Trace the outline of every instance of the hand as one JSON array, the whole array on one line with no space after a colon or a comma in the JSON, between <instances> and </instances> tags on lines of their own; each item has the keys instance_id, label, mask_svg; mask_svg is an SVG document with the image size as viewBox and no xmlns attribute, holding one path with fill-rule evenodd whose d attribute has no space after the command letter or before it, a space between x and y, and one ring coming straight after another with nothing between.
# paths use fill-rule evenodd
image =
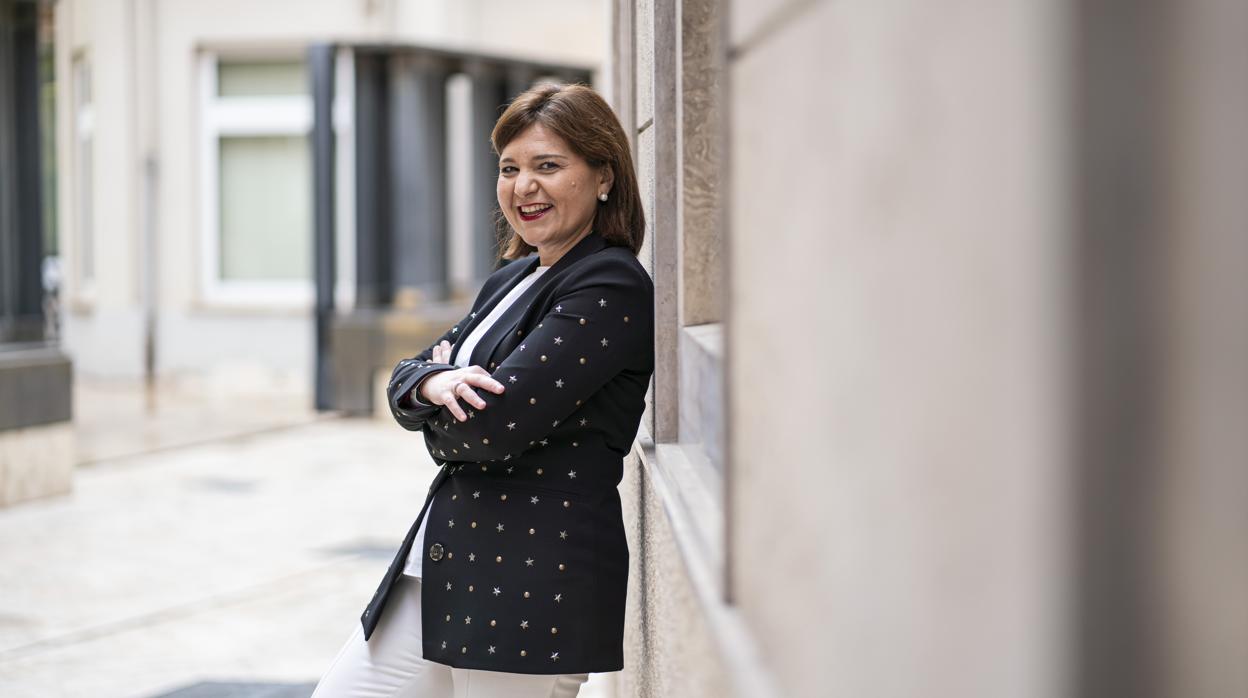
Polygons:
<instances>
[{"instance_id":1,"label":"hand","mask_svg":"<svg viewBox=\"0 0 1248 698\"><path fill-rule=\"evenodd\" d=\"M460 398L477 409L484 409L486 405L485 401L471 388L478 387L500 395L505 390L504 386L493 378L483 367L473 365L469 367L437 372L423 380L417 389L421 398L431 404L445 406L459 422L466 421L468 417L456 398ZM448 363L451 347L445 340L432 351L432 361L439 363Z\"/></svg>"}]
</instances>

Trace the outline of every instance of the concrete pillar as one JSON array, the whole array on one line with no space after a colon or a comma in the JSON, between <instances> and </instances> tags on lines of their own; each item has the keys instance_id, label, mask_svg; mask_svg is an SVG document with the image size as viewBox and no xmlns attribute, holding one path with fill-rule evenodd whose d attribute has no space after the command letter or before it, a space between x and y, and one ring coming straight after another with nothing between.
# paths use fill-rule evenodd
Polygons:
<instances>
[{"instance_id":1,"label":"concrete pillar","mask_svg":"<svg viewBox=\"0 0 1248 698\"><path fill-rule=\"evenodd\" d=\"M464 68L471 81L471 114L470 135L472 152L471 167L472 190L471 195L473 254L472 270L476 277L483 278L493 271L498 257L498 240L496 183L497 179L497 157L491 146L490 135L495 124L509 100L507 75L502 65L485 61L469 61Z\"/></svg>"},{"instance_id":2,"label":"concrete pillar","mask_svg":"<svg viewBox=\"0 0 1248 698\"><path fill-rule=\"evenodd\" d=\"M394 241L392 260L398 305L408 305L431 299L441 300L449 297L449 278L447 264L447 209L445 85L451 66L434 55L415 51L394 56L391 63L390 135L392 148L392 202Z\"/></svg>"}]
</instances>

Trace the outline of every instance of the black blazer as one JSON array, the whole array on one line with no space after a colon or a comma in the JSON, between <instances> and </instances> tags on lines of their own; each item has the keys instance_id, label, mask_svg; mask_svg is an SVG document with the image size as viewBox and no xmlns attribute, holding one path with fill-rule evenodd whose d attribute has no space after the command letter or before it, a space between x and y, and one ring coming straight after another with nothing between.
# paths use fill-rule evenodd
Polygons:
<instances>
[{"instance_id":1,"label":"black blazer","mask_svg":"<svg viewBox=\"0 0 1248 698\"><path fill-rule=\"evenodd\" d=\"M432 348L397 364L387 390L394 418L406 429L422 431L428 451L443 468L362 618L366 640L376 626L394 582L401 573L423 516L429 512L425 539L419 546L424 558L422 598L424 658L451 666L530 674L586 673L621 670L628 556L618 492L623 460L635 438L654 366L653 283L630 249L606 245L598 233L589 233L528 288L475 346L469 364L483 366L507 388L502 395L478 390L488 407L477 411L462 403L470 418L461 424L445 408L411 403L410 392L426 375L455 366L430 362ZM453 362L463 338L540 260L535 255L506 265L488 277L468 316L437 340L454 342Z\"/></svg>"}]
</instances>

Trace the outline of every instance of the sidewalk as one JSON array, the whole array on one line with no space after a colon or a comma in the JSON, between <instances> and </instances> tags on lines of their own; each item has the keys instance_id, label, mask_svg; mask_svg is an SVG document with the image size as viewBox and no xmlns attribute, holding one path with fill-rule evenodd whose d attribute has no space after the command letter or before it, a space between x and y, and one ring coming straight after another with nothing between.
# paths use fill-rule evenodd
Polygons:
<instances>
[{"instance_id":1,"label":"sidewalk","mask_svg":"<svg viewBox=\"0 0 1248 698\"><path fill-rule=\"evenodd\" d=\"M152 698L305 697L351 631L420 504L434 469L416 436L383 421L331 419L250 435L100 460L77 471L72 494L0 510L0 695L10 698L74 696ZM583 698L605 697L609 677L597 676L581 693Z\"/></svg>"}]
</instances>

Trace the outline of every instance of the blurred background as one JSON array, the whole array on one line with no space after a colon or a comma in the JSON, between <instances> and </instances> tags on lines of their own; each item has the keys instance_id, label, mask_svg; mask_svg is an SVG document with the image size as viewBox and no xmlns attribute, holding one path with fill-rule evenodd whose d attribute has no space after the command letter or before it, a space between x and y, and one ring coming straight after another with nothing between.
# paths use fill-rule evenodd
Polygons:
<instances>
[{"instance_id":1,"label":"blurred background","mask_svg":"<svg viewBox=\"0 0 1248 698\"><path fill-rule=\"evenodd\" d=\"M1248 4L1213 0L868 3L849 0L220 0L0 0L0 696L305 697L351 631L421 503L434 469L419 438L389 421L382 388L394 362L421 350L464 312L498 257L490 129L509 98L538 81L590 83L612 102L631 140L649 225L641 258L656 284L656 376L622 487L631 556L625 671L593 676L582 696L1229 696L1248 696L1248 81Z\"/></svg>"}]
</instances>

